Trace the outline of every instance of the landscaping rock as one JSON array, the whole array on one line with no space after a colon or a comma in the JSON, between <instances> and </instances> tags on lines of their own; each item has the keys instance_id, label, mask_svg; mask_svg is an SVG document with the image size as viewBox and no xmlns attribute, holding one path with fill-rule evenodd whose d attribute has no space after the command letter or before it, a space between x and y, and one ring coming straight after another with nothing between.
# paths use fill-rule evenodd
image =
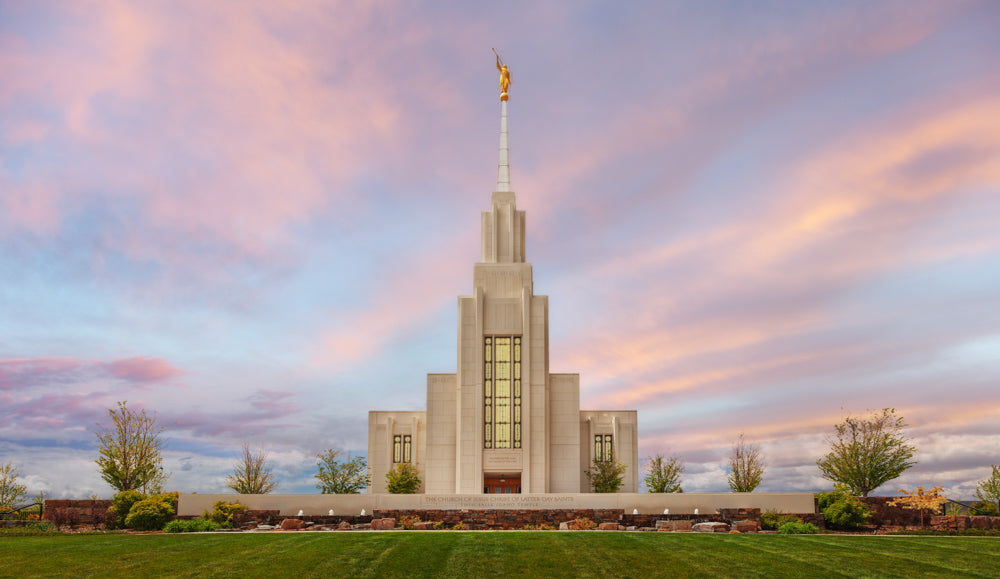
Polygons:
<instances>
[{"instance_id":1,"label":"landscaping rock","mask_svg":"<svg viewBox=\"0 0 1000 579\"><path fill-rule=\"evenodd\" d=\"M432 530L434 523L432 522L419 522L414 524L414 530Z\"/></svg>"},{"instance_id":2,"label":"landscaping rock","mask_svg":"<svg viewBox=\"0 0 1000 579\"><path fill-rule=\"evenodd\" d=\"M280 526L282 530L286 531L291 530L299 530L304 529L306 525L303 520L297 519L286 519L282 521Z\"/></svg>"},{"instance_id":3,"label":"landscaping rock","mask_svg":"<svg viewBox=\"0 0 1000 579\"><path fill-rule=\"evenodd\" d=\"M742 533L753 533L758 530L756 522L751 520L738 520L733 522L733 529Z\"/></svg>"},{"instance_id":4,"label":"landscaping rock","mask_svg":"<svg viewBox=\"0 0 1000 579\"><path fill-rule=\"evenodd\" d=\"M695 532L706 532L710 533L719 532L725 532L729 531L729 524L718 522L703 522L692 525L691 530Z\"/></svg>"},{"instance_id":5,"label":"landscaping rock","mask_svg":"<svg viewBox=\"0 0 1000 579\"><path fill-rule=\"evenodd\" d=\"M338 529L343 530L349 530L352 528L350 523L346 521L341 521L337 527Z\"/></svg>"},{"instance_id":6,"label":"landscaping rock","mask_svg":"<svg viewBox=\"0 0 1000 579\"><path fill-rule=\"evenodd\" d=\"M620 529L618 523L605 522L598 525L598 530L611 530L616 531Z\"/></svg>"},{"instance_id":7,"label":"landscaping rock","mask_svg":"<svg viewBox=\"0 0 1000 579\"><path fill-rule=\"evenodd\" d=\"M574 521L569 521L560 523L559 530L579 530L579 526L574 519Z\"/></svg>"},{"instance_id":8,"label":"landscaping rock","mask_svg":"<svg viewBox=\"0 0 1000 579\"><path fill-rule=\"evenodd\" d=\"M689 520L685 520L665 521L661 520L656 522L656 528L658 531L669 532L691 532L693 523Z\"/></svg>"},{"instance_id":9,"label":"landscaping rock","mask_svg":"<svg viewBox=\"0 0 1000 579\"><path fill-rule=\"evenodd\" d=\"M380 519L373 519L371 522L371 530L390 530L396 528L396 519L392 518L382 518Z\"/></svg>"}]
</instances>

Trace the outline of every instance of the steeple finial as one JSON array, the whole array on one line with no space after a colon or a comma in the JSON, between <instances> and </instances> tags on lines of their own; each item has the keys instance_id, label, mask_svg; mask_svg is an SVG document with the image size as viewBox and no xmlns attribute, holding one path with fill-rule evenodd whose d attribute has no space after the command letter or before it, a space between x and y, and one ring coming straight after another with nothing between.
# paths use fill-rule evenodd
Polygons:
<instances>
[{"instance_id":1,"label":"steeple finial","mask_svg":"<svg viewBox=\"0 0 1000 579\"><path fill-rule=\"evenodd\" d=\"M498 53L493 49L496 56L496 64L497 68L500 72L501 104L501 126L497 186L496 192L510 192L510 185L509 152L507 126L507 113L508 91L510 84L510 75L508 67L503 62Z\"/></svg>"}]
</instances>

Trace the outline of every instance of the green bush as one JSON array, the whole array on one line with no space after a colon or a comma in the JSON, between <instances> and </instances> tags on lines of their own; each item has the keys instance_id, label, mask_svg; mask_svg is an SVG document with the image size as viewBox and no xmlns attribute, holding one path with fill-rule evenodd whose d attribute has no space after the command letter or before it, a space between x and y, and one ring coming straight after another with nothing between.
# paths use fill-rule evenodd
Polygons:
<instances>
[{"instance_id":1,"label":"green bush","mask_svg":"<svg viewBox=\"0 0 1000 579\"><path fill-rule=\"evenodd\" d=\"M978 512L969 510L971 511L967 514L973 515L1000 516L1000 510L995 504L983 501L979 501L972 505Z\"/></svg>"},{"instance_id":2,"label":"green bush","mask_svg":"<svg viewBox=\"0 0 1000 579\"><path fill-rule=\"evenodd\" d=\"M778 528L778 534L814 534L818 533L818 528L810 523L796 522L786 522Z\"/></svg>"},{"instance_id":3,"label":"green bush","mask_svg":"<svg viewBox=\"0 0 1000 579\"><path fill-rule=\"evenodd\" d=\"M776 510L768 510L761 514L760 520L762 530L778 530L783 524L791 522L803 522L799 516L792 514L783 514Z\"/></svg>"},{"instance_id":4,"label":"green bush","mask_svg":"<svg viewBox=\"0 0 1000 579\"><path fill-rule=\"evenodd\" d=\"M853 530L867 522L871 514L867 506L858 499L840 490L821 493L817 496L819 509L823 513L827 527L840 530Z\"/></svg>"},{"instance_id":5,"label":"green bush","mask_svg":"<svg viewBox=\"0 0 1000 579\"><path fill-rule=\"evenodd\" d=\"M386 473L386 488L388 493L393 494L412 494L416 493L422 483L418 470L412 463L397 463L393 468Z\"/></svg>"},{"instance_id":6,"label":"green bush","mask_svg":"<svg viewBox=\"0 0 1000 579\"><path fill-rule=\"evenodd\" d=\"M195 519L191 520L174 520L167 523L164 530L169 533L204 532L209 532L217 530L224 527L222 525L213 521L205 519Z\"/></svg>"},{"instance_id":7,"label":"green bush","mask_svg":"<svg viewBox=\"0 0 1000 579\"><path fill-rule=\"evenodd\" d=\"M138 491L133 490L121 491L113 497L111 501L111 505L108 510L108 517L105 524L110 528L126 528L126 520L133 505L147 498L145 495Z\"/></svg>"},{"instance_id":8,"label":"green bush","mask_svg":"<svg viewBox=\"0 0 1000 579\"><path fill-rule=\"evenodd\" d=\"M217 501L213 506L212 512L204 511L202 518L213 522L225 527L231 527L234 513L239 510L245 510L246 507L237 503L228 503L224 501Z\"/></svg>"},{"instance_id":9,"label":"green bush","mask_svg":"<svg viewBox=\"0 0 1000 579\"><path fill-rule=\"evenodd\" d=\"M125 527L143 531L161 530L175 514L173 506L157 497L152 497L140 501L133 504L125 521Z\"/></svg>"}]
</instances>

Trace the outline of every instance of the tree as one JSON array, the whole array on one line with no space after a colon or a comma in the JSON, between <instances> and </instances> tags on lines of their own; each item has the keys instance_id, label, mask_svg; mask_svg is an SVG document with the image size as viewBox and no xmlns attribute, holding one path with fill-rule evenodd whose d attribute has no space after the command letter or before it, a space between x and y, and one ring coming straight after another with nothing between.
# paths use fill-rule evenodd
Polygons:
<instances>
[{"instance_id":1,"label":"tree","mask_svg":"<svg viewBox=\"0 0 1000 579\"><path fill-rule=\"evenodd\" d=\"M683 493L679 479L685 468L678 456L664 457L661 453L649 457L647 464L647 473L644 479L648 493Z\"/></svg>"},{"instance_id":2,"label":"tree","mask_svg":"<svg viewBox=\"0 0 1000 579\"><path fill-rule=\"evenodd\" d=\"M419 488L422 483L418 470L412 463L398 463L386 473L386 487L388 492L392 494L414 494Z\"/></svg>"},{"instance_id":3,"label":"tree","mask_svg":"<svg viewBox=\"0 0 1000 579\"><path fill-rule=\"evenodd\" d=\"M226 476L226 486L240 494L268 494L278 487L267 461L268 453L261 449L252 449L245 441L242 445L241 456L235 464L233 474Z\"/></svg>"},{"instance_id":4,"label":"tree","mask_svg":"<svg viewBox=\"0 0 1000 579\"><path fill-rule=\"evenodd\" d=\"M765 470L765 463L759 445L755 443L749 443L745 440L744 433L741 431L732 449L729 459L729 467L730 471L726 478L732 492L752 492L761 484Z\"/></svg>"},{"instance_id":5,"label":"tree","mask_svg":"<svg viewBox=\"0 0 1000 579\"><path fill-rule=\"evenodd\" d=\"M26 486L18 483L18 469L12 462L8 462L7 464L0 466L0 508L12 509L24 500L26 496Z\"/></svg>"},{"instance_id":6,"label":"tree","mask_svg":"<svg viewBox=\"0 0 1000 579\"><path fill-rule=\"evenodd\" d=\"M976 492L976 496L982 502L991 504L994 506L1000 506L1000 466L996 465L992 465L992 475L988 478L978 482Z\"/></svg>"},{"instance_id":7,"label":"tree","mask_svg":"<svg viewBox=\"0 0 1000 579\"><path fill-rule=\"evenodd\" d=\"M909 443L911 439L903 435L903 428L907 426L902 417L897 415L894 408L885 408L879 413L875 411L864 417L847 416L842 423L835 425L835 435L829 438L830 452L816 462L824 478L843 485L853 494L867 497L871 491L896 478L916 463L912 458L917 449Z\"/></svg>"},{"instance_id":8,"label":"tree","mask_svg":"<svg viewBox=\"0 0 1000 579\"><path fill-rule=\"evenodd\" d=\"M112 423L107 426L99 424L95 432L99 445L99 456L95 461L99 467L102 478L117 491L140 490L145 493L154 487L161 487L168 475L163 472L161 451L163 447L163 441L160 436L164 428L158 426L155 415L147 415L145 409L138 411L128 408L126 401L119 401L117 407L107 410Z\"/></svg>"},{"instance_id":9,"label":"tree","mask_svg":"<svg viewBox=\"0 0 1000 579\"><path fill-rule=\"evenodd\" d=\"M623 479L627 466L618 462L612 451L605 461L595 460L592 469L584 472L590 482L593 492L598 493L614 493L618 491L623 483Z\"/></svg>"},{"instance_id":10,"label":"tree","mask_svg":"<svg viewBox=\"0 0 1000 579\"><path fill-rule=\"evenodd\" d=\"M362 489L368 486L370 479L367 470L366 458L358 456L351 459L349 454L347 461L339 461L340 451L329 449L317 455L319 471L315 476L320 482L316 485L322 494L357 494Z\"/></svg>"},{"instance_id":11,"label":"tree","mask_svg":"<svg viewBox=\"0 0 1000 579\"><path fill-rule=\"evenodd\" d=\"M905 509L916 510L920 511L921 528L924 526L924 512L929 509L936 512L948 499L940 495L944 488L940 486L935 487L930 491L926 493L923 486L918 486L916 491L912 492L901 489L898 492L908 495L894 499L888 503L891 506L900 506Z\"/></svg>"}]
</instances>

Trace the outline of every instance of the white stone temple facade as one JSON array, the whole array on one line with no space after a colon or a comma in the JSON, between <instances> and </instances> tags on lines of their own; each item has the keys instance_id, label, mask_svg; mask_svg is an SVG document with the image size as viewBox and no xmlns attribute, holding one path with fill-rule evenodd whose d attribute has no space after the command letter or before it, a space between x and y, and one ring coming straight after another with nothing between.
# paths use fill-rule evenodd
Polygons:
<instances>
[{"instance_id":1,"label":"white stone temple facade","mask_svg":"<svg viewBox=\"0 0 1000 579\"><path fill-rule=\"evenodd\" d=\"M497 188L492 195L489 210L482 212L481 261L473 266L473 294L458 297L457 373L427 375L427 411L373 411L369 412L368 461L371 478L368 493L385 493L385 474L398 462L411 462L418 468L426 494L539 493L586 493L592 491L585 473L596 460L616 459L627 467L620 493L635 493L638 489L637 411L633 410L580 410L579 374L549 373L548 297L534 294L531 264L526 261L526 213L517 209L514 191L510 190L507 132L507 101L502 99L500 153Z\"/></svg>"}]
</instances>

